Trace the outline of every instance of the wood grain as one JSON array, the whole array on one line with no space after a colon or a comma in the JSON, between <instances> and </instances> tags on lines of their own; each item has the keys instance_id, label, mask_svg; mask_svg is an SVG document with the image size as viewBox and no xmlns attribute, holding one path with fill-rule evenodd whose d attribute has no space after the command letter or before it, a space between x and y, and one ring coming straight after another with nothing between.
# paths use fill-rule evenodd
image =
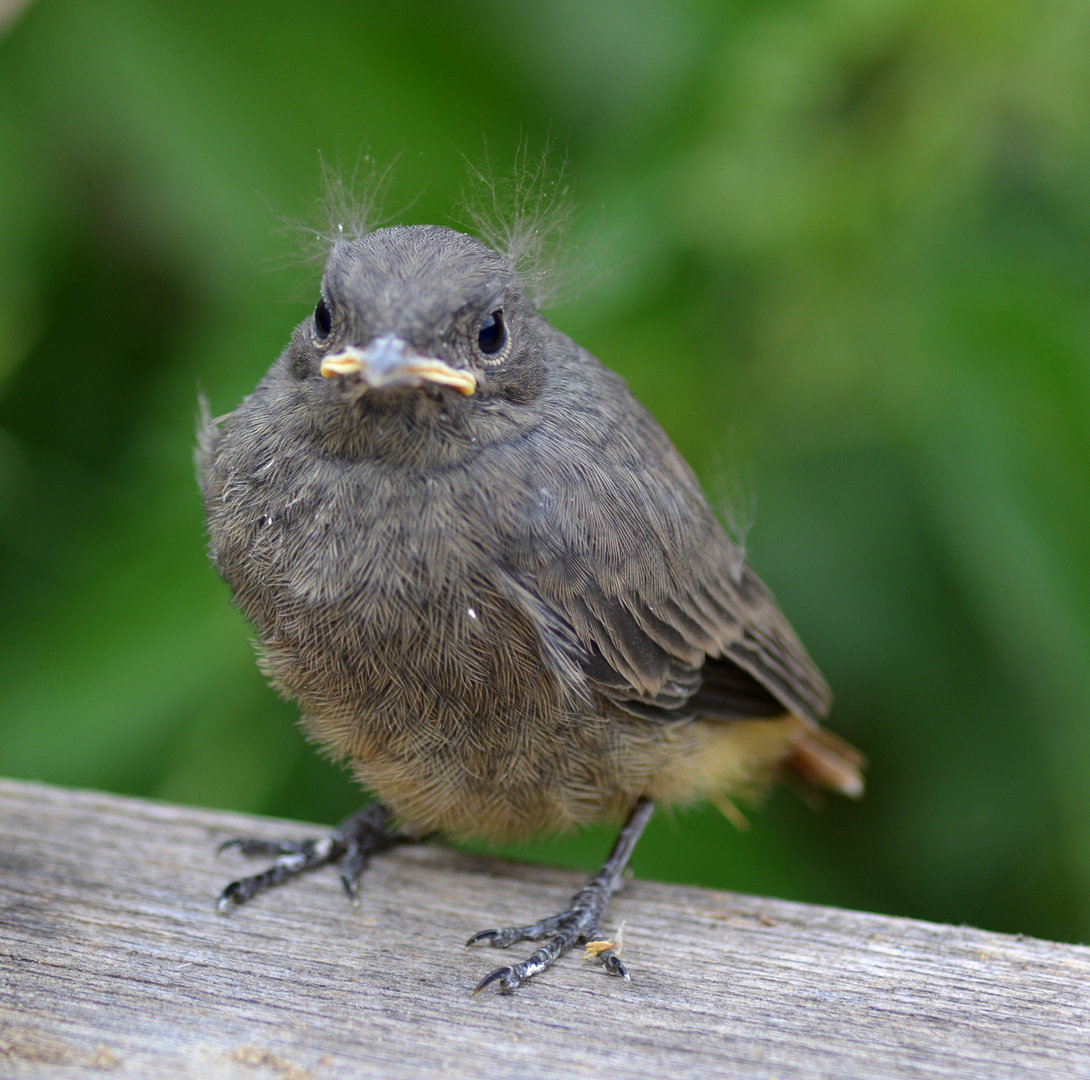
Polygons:
<instances>
[{"instance_id":1,"label":"wood grain","mask_svg":"<svg viewBox=\"0 0 1090 1080\"><path fill-rule=\"evenodd\" d=\"M1027 1078L1090 1077L1090 948L727 893L633 881L613 903L612 919L625 922L625 957L634 977L627 986L574 954L512 996L469 995L478 978L507 955L461 945L477 929L531 920L563 906L582 879L568 872L499 862L424 845L379 855L368 870L359 907L350 906L333 871L323 870L220 917L213 898L243 864L237 855L213 856L216 842L237 834L313 836L314 827L19 782L0 781L0 1077L95 1077L320 1080L366 1076L711 1078L868 1078L891 1077Z\"/></svg>"}]
</instances>

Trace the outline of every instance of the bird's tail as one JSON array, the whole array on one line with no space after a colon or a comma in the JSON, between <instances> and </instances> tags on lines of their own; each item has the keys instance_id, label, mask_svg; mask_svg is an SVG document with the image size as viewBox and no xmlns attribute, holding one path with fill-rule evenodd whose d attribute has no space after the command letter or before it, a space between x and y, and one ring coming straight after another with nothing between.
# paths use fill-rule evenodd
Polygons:
<instances>
[{"instance_id":1,"label":"bird's tail","mask_svg":"<svg viewBox=\"0 0 1090 1080\"><path fill-rule=\"evenodd\" d=\"M826 729L819 727L810 727L797 738L786 761L787 768L807 784L828 789L855 799L863 795L865 786L862 771L866 766L866 759L861 752Z\"/></svg>"}]
</instances>

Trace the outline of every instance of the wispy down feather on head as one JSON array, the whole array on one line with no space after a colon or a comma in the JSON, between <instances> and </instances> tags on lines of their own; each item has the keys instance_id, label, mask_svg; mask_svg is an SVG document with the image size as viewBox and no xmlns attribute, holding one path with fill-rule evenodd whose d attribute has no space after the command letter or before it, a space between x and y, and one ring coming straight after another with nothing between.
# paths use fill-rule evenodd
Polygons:
<instances>
[{"instance_id":1,"label":"wispy down feather on head","mask_svg":"<svg viewBox=\"0 0 1090 1080\"><path fill-rule=\"evenodd\" d=\"M548 145L534 159L525 143L517 151L514 168L508 173L497 172L487 152L480 168L466 159L472 186L462 194L461 210L469 217L470 231L505 257L515 269L539 311L557 303L563 290L565 243L577 214L564 175L564 161L554 167Z\"/></svg>"},{"instance_id":2,"label":"wispy down feather on head","mask_svg":"<svg viewBox=\"0 0 1090 1080\"><path fill-rule=\"evenodd\" d=\"M388 195L397 159L380 168L372 154L364 153L349 173L320 158L321 176L321 194L317 203L316 221L307 224L297 223L296 227L307 236L307 257L324 264L332 246L339 241L356 239L393 222L394 217L385 213L383 207ZM405 213L411 205L400 212Z\"/></svg>"},{"instance_id":3,"label":"wispy down feather on head","mask_svg":"<svg viewBox=\"0 0 1090 1080\"><path fill-rule=\"evenodd\" d=\"M572 260L565 244L577 215L564 174L564 161L555 164L548 146L535 156L522 144L517 152L513 168L505 172L497 169L487 151L479 167L466 158L469 180L450 218L452 226L476 236L502 255L513 267L539 311L570 297L585 281L586 275L572 272ZM322 190L315 224L295 224L293 228L304 235L302 258L323 264L333 244L359 238L390 224L404 223L412 203L391 214L385 208L397 159L381 168L372 155L364 154L349 173L321 161Z\"/></svg>"}]
</instances>

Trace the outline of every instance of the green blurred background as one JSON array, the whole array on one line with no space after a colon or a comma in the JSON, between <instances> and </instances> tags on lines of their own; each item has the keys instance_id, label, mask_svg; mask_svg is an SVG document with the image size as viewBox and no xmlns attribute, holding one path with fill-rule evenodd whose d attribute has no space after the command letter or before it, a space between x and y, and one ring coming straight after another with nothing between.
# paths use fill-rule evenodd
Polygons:
<instances>
[{"instance_id":1,"label":"green blurred background","mask_svg":"<svg viewBox=\"0 0 1090 1080\"><path fill-rule=\"evenodd\" d=\"M38 0L11 20L0 46L0 774L330 822L361 801L347 776L314 754L254 667L246 629L206 560L191 455L199 385L223 413L256 383L316 299L317 269L285 257L297 248L280 217L319 221L320 158L352 168L362 153L394 166L387 208L399 221L451 223L484 138L498 167L552 139L566 165L596 284L552 312L553 320L622 374L664 425L725 511L757 505L747 548L838 694L832 725L870 755L869 794L860 805L834 801L816 815L781 791L741 835L712 810L658 815L634 860L639 874L1071 940L1090 940L1090 499L1090 6L1079 2L872 0L575 0L304 4ZM590 867L607 851L610 834L601 830L522 854Z\"/></svg>"}]
</instances>

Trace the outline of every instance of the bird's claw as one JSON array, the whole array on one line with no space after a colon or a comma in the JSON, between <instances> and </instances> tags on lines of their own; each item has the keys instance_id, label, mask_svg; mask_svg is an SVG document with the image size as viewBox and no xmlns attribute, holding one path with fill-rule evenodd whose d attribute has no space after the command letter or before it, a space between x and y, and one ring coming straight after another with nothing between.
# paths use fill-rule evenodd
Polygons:
<instances>
[{"instance_id":1,"label":"bird's claw","mask_svg":"<svg viewBox=\"0 0 1090 1080\"><path fill-rule=\"evenodd\" d=\"M486 942L494 948L505 948L519 941L527 940L528 936L525 931L529 928L513 927L502 929L492 929L479 932L473 935L466 943L466 947Z\"/></svg>"},{"instance_id":2,"label":"bird's claw","mask_svg":"<svg viewBox=\"0 0 1090 1080\"><path fill-rule=\"evenodd\" d=\"M341 876L341 881L348 899L353 906L359 906L359 890L358 885L359 871L354 874L345 871Z\"/></svg>"},{"instance_id":3,"label":"bird's claw","mask_svg":"<svg viewBox=\"0 0 1090 1080\"><path fill-rule=\"evenodd\" d=\"M557 957L567 950L564 945L570 946L565 940L562 944L560 939L554 939L545 946L535 951L527 960L517 964L498 968L492 971L477 984L473 992L473 998L492 983L498 983L500 992L506 994L515 990L532 977L549 967ZM628 970L612 947L593 954L604 967L606 974L622 978L627 982L631 981ZM471 938L469 944L477 940L490 940L496 945L493 935L502 932L486 931Z\"/></svg>"},{"instance_id":4,"label":"bird's claw","mask_svg":"<svg viewBox=\"0 0 1090 1080\"><path fill-rule=\"evenodd\" d=\"M232 903L243 903L247 897L239 895L245 891L244 880L237 880L228 884L222 891L217 899L216 906L218 912L223 914Z\"/></svg>"},{"instance_id":5,"label":"bird's claw","mask_svg":"<svg viewBox=\"0 0 1090 1080\"><path fill-rule=\"evenodd\" d=\"M487 930L477 933L467 941L466 946L488 942L493 948L504 948L519 941L549 939L526 960L517 964L495 969L477 984L473 992L474 997L490 984L497 982L502 993L510 993L533 976L543 971L580 941L592 942L598 935L597 921L593 909L573 905L572 909L529 926ZM610 943L600 941L601 948L589 952L601 962L607 974L619 976L630 982L629 974Z\"/></svg>"},{"instance_id":6,"label":"bird's claw","mask_svg":"<svg viewBox=\"0 0 1090 1080\"><path fill-rule=\"evenodd\" d=\"M595 955L605 969L606 974L619 977L623 979L627 982L631 982L631 978L627 969L614 949L609 949Z\"/></svg>"},{"instance_id":7,"label":"bird's claw","mask_svg":"<svg viewBox=\"0 0 1090 1080\"><path fill-rule=\"evenodd\" d=\"M495 969L487 975L478 983L473 992L473 997L477 996L481 991L493 982L500 982L500 992L509 993L523 981L515 975L514 967L508 966Z\"/></svg>"},{"instance_id":8,"label":"bird's claw","mask_svg":"<svg viewBox=\"0 0 1090 1080\"><path fill-rule=\"evenodd\" d=\"M548 948L538 950L525 961L509 966L498 968L491 972L479 982L473 992L474 998L486 987L494 982L498 983L500 992L505 994L512 992L533 976L545 970L556 957Z\"/></svg>"},{"instance_id":9,"label":"bird's claw","mask_svg":"<svg viewBox=\"0 0 1090 1080\"><path fill-rule=\"evenodd\" d=\"M231 882L217 899L217 909L222 913L232 905L246 902L259 892L319 867L339 862L342 870L341 881L352 904L358 903L357 883L372 853L415 839L391 827L391 813L381 804L373 803L346 819L327 836L297 841L273 841L254 838L233 838L218 845L217 854L229 848L237 848L243 856L265 855L274 857L273 864L261 873Z\"/></svg>"}]
</instances>

